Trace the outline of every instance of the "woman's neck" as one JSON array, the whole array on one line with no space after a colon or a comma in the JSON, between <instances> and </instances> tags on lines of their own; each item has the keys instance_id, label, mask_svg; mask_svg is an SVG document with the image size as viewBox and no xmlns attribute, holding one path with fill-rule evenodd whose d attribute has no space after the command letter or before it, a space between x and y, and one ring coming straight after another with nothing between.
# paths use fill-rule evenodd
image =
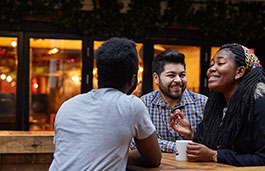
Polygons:
<instances>
[{"instance_id":1,"label":"woman's neck","mask_svg":"<svg viewBox=\"0 0 265 171\"><path fill-rule=\"evenodd\" d=\"M238 84L234 86L233 85L230 89L229 87L229 91L224 92L223 94L226 100L227 104L228 105L231 98L237 89L238 88Z\"/></svg>"}]
</instances>

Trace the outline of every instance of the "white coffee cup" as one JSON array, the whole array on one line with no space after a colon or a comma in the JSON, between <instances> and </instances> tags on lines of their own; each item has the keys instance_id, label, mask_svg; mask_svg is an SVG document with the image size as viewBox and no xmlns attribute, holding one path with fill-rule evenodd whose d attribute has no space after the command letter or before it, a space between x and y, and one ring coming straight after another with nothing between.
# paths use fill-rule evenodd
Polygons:
<instances>
[{"instance_id":1,"label":"white coffee cup","mask_svg":"<svg viewBox=\"0 0 265 171\"><path fill-rule=\"evenodd\" d=\"M189 142L193 142L190 140L176 140L176 145L177 151L176 156L176 160L185 161L187 160L187 155L186 150L187 152L187 146Z\"/></svg>"}]
</instances>

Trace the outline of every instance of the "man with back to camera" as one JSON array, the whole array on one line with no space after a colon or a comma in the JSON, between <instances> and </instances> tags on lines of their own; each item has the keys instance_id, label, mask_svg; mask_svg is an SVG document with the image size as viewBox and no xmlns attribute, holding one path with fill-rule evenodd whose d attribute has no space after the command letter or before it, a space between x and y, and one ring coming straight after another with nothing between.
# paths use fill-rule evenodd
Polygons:
<instances>
[{"instance_id":1,"label":"man with back to camera","mask_svg":"<svg viewBox=\"0 0 265 171\"><path fill-rule=\"evenodd\" d=\"M176 145L175 141L181 139L185 139L185 136L179 134L170 127L170 117L173 112L177 112L181 111L191 124L192 129L194 130L203 117L203 111L207 100L206 96L196 93L186 89L187 81L185 67L185 58L184 54L178 52L173 50L165 51L159 54L154 60L152 64L153 79L158 86L160 90L153 91L147 94L142 96L141 98L147 107L152 121L156 128L157 132L158 140L160 147L163 152L177 152ZM185 131L183 134L185 135Z\"/></svg>"},{"instance_id":2,"label":"man with back to camera","mask_svg":"<svg viewBox=\"0 0 265 171\"><path fill-rule=\"evenodd\" d=\"M141 100L137 97L133 95L129 95L135 88L137 83L138 61L136 46L134 42L125 38L111 38L103 43L101 47L96 52L96 60L98 71L98 83L99 89L95 89L85 94L78 95L63 103L58 112L54 123L55 131L54 139L55 147L54 158L49 169L50 171L57 170L126 170L127 158L129 164L139 165L147 167L155 167L159 166L161 158L161 152L157 140L155 128L150 119L147 109ZM132 151L127 150L132 137L135 140L137 149Z\"/></svg>"}]
</instances>

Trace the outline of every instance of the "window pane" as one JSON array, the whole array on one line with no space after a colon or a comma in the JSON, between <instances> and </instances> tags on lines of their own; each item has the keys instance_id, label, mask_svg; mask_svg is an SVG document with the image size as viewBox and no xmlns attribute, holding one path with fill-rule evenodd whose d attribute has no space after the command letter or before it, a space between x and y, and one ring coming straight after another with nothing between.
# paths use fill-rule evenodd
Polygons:
<instances>
[{"instance_id":1,"label":"window pane","mask_svg":"<svg viewBox=\"0 0 265 171\"><path fill-rule=\"evenodd\" d=\"M17 38L7 37L0 37L0 129L10 130L15 129L16 129L16 88L17 66Z\"/></svg>"},{"instance_id":2,"label":"window pane","mask_svg":"<svg viewBox=\"0 0 265 171\"><path fill-rule=\"evenodd\" d=\"M160 53L163 51L168 50L175 50L184 54L185 56L186 69L187 83L187 89L188 89L195 92L199 92L200 80L200 51L201 51L200 47L196 46L185 46L167 45L157 44L155 45L154 46L154 57L155 57ZM158 86L156 85L154 81L153 82L153 89L156 90L158 89Z\"/></svg>"},{"instance_id":3,"label":"window pane","mask_svg":"<svg viewBox=\"0 0 265 171\"><path fill-rule=\"evenodd\" d=\"M31 84L30 91L31 95L30 102L30 130L53 130L53 122L58 109L64 101L80 93L81 91L81 77L82 57L81 53L82 45L82 40L71 40L49 39L40 39L30 38L30 76Z\"/></svg>"},{"instance_id":4,"label":"window pane","mask_svg":"<svg viewBox=\"0 0 265 171\"><path fill-rule=\"evenodd\" d=\"M136 47L138 55L139 62L138 77L138 84L136 88L132 94L136 95L136 96L140 97L142 92L141 88L142 84L142 80L143 70L143 44L141 43L136 43ZM94 57L93 77L93 89L97 89L98 87L98 83L97 72L96 61ZM94 55L96 51L96 50L100 47L103 42L104 41L94 41Z\"/></svg>"},{"instance_id":5,"label":"window pane","mask_svg":"<svg viewBox=\"0 0 265 171\"><path fill-rule=\"evenodd\" d=\"M211 61L214 55L219 49L221 47L211 47L211 60L209 61Z\"/></svg>"}]
</instances>

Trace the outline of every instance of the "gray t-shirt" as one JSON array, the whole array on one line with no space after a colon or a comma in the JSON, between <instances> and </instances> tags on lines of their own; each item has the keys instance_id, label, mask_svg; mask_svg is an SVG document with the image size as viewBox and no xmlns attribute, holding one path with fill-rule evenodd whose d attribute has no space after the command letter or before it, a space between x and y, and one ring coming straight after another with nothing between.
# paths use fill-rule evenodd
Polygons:
<instances>
[{"instance_id":1,"label":"gray t-shirt","mask_svg":"<svg viewBox=\"0 0 265 171\"><path fill-rule=\"evenodd\" d=\"M65 170L77 171L88 170L125 170L128 156L128 148L131 138L144 139L150 136L155 130L155 128L150 119L147 109L143 103L138 97L131 95L127 95L113 88L100 88L102 89L93 90L85 94L78 95L63 103L58 112L54 123L55 131L54 141L55 145L54 159L49 169L50 171Z\"/></svg>"}]
</instances>

